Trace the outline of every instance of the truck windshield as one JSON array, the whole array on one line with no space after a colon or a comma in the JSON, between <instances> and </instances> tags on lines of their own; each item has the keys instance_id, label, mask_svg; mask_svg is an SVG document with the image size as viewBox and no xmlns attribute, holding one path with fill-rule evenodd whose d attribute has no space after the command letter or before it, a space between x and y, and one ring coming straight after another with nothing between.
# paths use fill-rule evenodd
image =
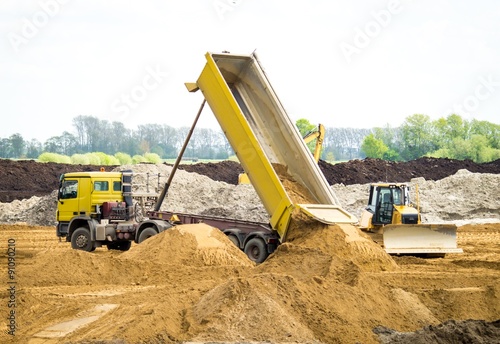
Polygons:
<instances>
[{"instance_id":1,"label":"truck windshield","mask_svg":"<svg viewBox=\"0 0 500 344\"><path fill-rule=\"evenodd\" d=\"M66 199L77 198L78 182L77 180L63 180L61 183L59 191L59 198L62 199Z\"/></svg>"}]
</instances>

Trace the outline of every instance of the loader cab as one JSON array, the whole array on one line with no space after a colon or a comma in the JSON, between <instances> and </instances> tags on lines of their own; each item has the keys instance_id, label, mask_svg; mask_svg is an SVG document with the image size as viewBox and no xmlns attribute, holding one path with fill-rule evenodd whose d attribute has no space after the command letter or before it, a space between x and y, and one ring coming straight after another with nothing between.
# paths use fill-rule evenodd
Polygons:
<instances>
[{"instance_id":1,"label":"loader cab","mask_svg":"<svg viewBox=\"0 0 500 344\"><path fill-rule=\"evenodd\" d=\"M409 206L408 188L406 184L380 184L372 184L370 187L370 192L369 203L367 209L369 211L373 214L372 222L373 224L382 225L391 224L395 222L393 219L395 210L399 207Z\"/></svg>"}]
</instances>

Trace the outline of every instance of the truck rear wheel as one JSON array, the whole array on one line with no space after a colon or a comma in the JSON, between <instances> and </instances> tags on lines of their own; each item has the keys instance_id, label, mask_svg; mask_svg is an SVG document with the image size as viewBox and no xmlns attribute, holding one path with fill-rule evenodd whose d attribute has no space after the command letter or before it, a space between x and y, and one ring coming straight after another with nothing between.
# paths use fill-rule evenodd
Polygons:
<instances>
[{"instance_id":1,"label":"truck rear wheel","mask_svg":"<svg viewBox=\"0 0 500 344\"><path fill-rule=\"evenodd\" d=\"M234 243L236 247L240 248L239 241L239 240L235 235L231 234L230 234L226 236L228 237L228 239L233 243Z\"/></svg>"},{"instance_id":2,"label":"truck rear wheel","mask_svg":"<svg viewBox=\"0 0 500 344\"><path fill-rule=\"evenodd\" d=\"M138 241L139 244L151 237L159 233L152 227L148 227L143 230L139 236Z\"/></svg>"},{"instance_id":3,"label":"truck rear wheel","mask_svg":"<svg viewBox=\"0 0 500 344\"><path fill-rule=\"evenodd\" d=\"M266 248L266 246L263 240L259 238L251 238L246 244L244 250L245 254L250 258L250 260L254 261L257 263L262 263L268 256L268 252Z\"/></svg>"},{"instance_id":4,"label":"truck rear wheel","mask_svg":"<svg viewBox=\"0 0 500 344\"><path fill-rule=\"evenodd\" d=\"M82 250L87 252L91 252L95 250L95 245L91 240L90 232L87 228L83 227L81 227L76 229L73 233L71 237L71 242L73 250L74 249Z\"/></svg>"}]
</instances>

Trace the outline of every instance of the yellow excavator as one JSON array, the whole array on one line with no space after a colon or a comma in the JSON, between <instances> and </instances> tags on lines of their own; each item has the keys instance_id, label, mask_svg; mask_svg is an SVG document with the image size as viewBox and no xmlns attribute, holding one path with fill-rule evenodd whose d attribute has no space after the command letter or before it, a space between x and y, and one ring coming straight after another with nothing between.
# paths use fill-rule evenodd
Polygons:
<instances>
[{"instance_id":1,"label":"yellow excavator","mask_svg":"<svg viewBox=\"0 0 500 344\"><path fill-rule=\"evenodd\" d=\"M323 125L319 123L318 127L313 130L310 131L304 135L303 139L306 144L310 143L311 142L315 139L316 139L315 150L314 148L313 156L315 161L318 162L320 158L322 145L325 135L325 129Z\"/></svg>"},{"instance_id":2,"label":"yellow excavator","mask_svg":"<svg viewBox=\"0 0 500 344\"><path fill-rule=\"evenodd\" d=\"M311 142L316 139L315 147L313 152L313 156L316 163L319 162L323 142L325 135L325 128L323 124L318 124L317 128L314 129L305 134L303 137L304 142L307 144ZM241 173L238 177L238 184L250 184L250 181L246 173Z\"/></svg>"},{"instance_id":3,"label":"yellow excavator","mask_svg":"<svg viewBox=\"0 0 500 344\"><path fill-rule=\"evenodd\" d=\"M371 183L370 188L370 193L367 207L362 211L359 227L368 234L376 242L382 245L388 254L418 254L441 255L448 253L463 253L463 250L456 246L456 239L457 227L453 224L422 224L418 199L418 187L417 191L417 206L413 205L410 201L410 189L407 183Z\"/></svg>"}]
</instances>

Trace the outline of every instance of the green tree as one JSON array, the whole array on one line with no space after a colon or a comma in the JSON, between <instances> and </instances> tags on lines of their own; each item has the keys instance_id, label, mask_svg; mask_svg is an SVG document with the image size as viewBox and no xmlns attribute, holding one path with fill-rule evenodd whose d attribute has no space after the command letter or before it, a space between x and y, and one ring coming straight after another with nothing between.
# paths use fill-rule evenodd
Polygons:
<instances>
[{"instance_id":1,"label":"green tree","mask_svg":"<svg viewBox=\"0 0 500 344\"><path fill-rule=\"evenodd\" d=\"M11 135L9 139L11 143L12 153L14 158L19 158L23 157L25 149L26 144L21 134L17 133L12 135Z\"/></svg>"},{"instance_id":2,"label":"green tree","mask_svg":"<svg viewBox=\"0 0 500 344\"><path fill-rule=\"evenodd\" d=\"M432 139L433 128L429 116L421 114L414 114L414 115L407 117L401 127L401 135L402 143L401 158L406 161L413 160L426 155L430 152L435 150L436 146Z\"/></svg>"},{"instance_id":3,"label":"green tree","mask_svg":"<svg viewBox=\"0 0 500 344\"><path fill-rule=\"evenodd\" d=\"M465 140L469 137L470 125L468 121L464 120L458 115L453 114L445 118L441 118L437 120L432 123L432 127L434 128L432 141L434 142L437 148L447 147L452 143L455 138L461 138Z\"/></svg>"},{"instance_id":4,"label":"green tree","mask_svg":"<svg viewBox=\"0 0 500 344\"><path fill-rule=\"evenodd\" d=\"M12 147L11 142L10 140L6 138L2 138L0 141L0 157L7 158L12 158Z\"/></svg>"},{"instance_id":5,"label":"green tree","mask_svg":"<svg viewBox=\"0 0 500 344\"><path fill-rule=\"evenodd\" d=\"M495 149L500 149L500 125L491 123L486 121L472 120L470 126L471 134L476 134L485 136L487 138L489 146Z\"/></svg>"},{"instance_id":6,"label":"green tree","mask_svg":"<svg viewBox=\"0 0 500 344\"><path fill-rule=\"evenodd\" d=\"M382 140L383 144L389 149L384 153L382 158L386 160L395 161L400 160L400 151L401 153L400 147L402 147L400 136L400 130L396 128L392 128L389 124L383 128L374 128L374 132L375 138Z\"/></svg>"},{"instance_id":7,"label":"green tree","mask_svg":"<svg viewBox=\"0 0 500 344\"><path fill-rule=\"evenodd\" d=\"M30 159L36 159L43 151L43 145L37 139L33 139L26 143L26 157Z\"/></svg>"},{"instance_id":8,"label":"green tree","mask_svg":"<svg viewBox=\"0 0 500 344\"><path fill-rule=\"evenodd\" d=\"M317 126L313 124L311 124L309 120L303 118L296 120L296 125L302 137L306 135L308 133L316 128L317 128Z\"/></svg>"},{"instance_id":9,"label":"green tree","mask_svg":"<svg viewBox=\"0 0 500 344\"><path fill-rule=\"evenodd\" d=\"M389 149L384 143L382 139L377 139L373 133L365 137L361 146L361 150L367 157L372 158L377 158L382 159Z\"/></svg>"}]
</instances>

